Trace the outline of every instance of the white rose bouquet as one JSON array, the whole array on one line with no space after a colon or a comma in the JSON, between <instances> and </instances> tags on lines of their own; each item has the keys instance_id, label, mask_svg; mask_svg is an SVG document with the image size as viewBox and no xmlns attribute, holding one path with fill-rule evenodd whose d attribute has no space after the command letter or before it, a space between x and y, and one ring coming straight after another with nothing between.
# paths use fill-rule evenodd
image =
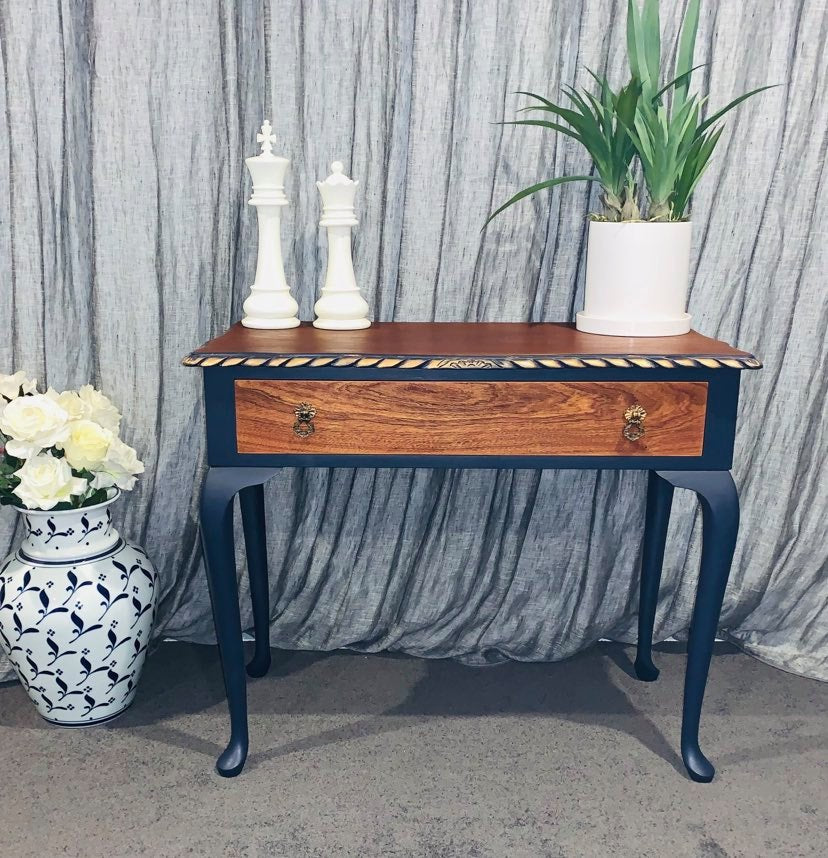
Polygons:
<instances>
[{"instance_id":1,"label":"white rose bouquet","mask_svg":"<svg viewBox=\"0 0 828 858\"><path fill-rule=\"evenodd\" d=\"M27 509L62 510L95 505L109 499L116 489L131 490L144 467L134 450L119 438L121 414L107 397L90 385L59 393L50 388L44 393L38 392L37 382L20 371L12 375L0 375L0 504L8 504Z\"/></svg>"}]
</instances>

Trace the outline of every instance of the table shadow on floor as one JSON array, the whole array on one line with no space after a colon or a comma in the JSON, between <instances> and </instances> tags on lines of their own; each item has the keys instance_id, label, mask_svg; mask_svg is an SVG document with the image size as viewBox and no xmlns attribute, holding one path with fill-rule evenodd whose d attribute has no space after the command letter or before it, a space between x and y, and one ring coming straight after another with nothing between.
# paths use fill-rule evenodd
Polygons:
<instances>
[{"instance_id":1,"label":"table shadow on floor","mask_svg":"<svg viewBox=\"0 0 828 858\"><path fill-rule=\"evenodd\" d=\"M676 770L684 771L674 746L613 680L610 664L615 663L625 674L632 674L628 653L619 645L602 645L558 663L528 663L509 662L486 669L470 667L451 660L425 660L390 654L363 656L352 653L318 653L274 651L274 665L267 677L248 683L251 715L267 713L274 717L274 733L278 733L277 718L282 715L330 714L365 717L260 751L262 737L256 735L248 766L252 768L287 755L416 727L428 718L527 715L607 727L629 735ZM163 664L148 662L138 702L109 729L139 729L149 739L215 758L223 748L164 721L224 703L224 690L214 648L175 644L172 664L166 655ZM381 706L383 694L353 694L353 688L371 682L378 661L416 662L417 668L400 701ZM301 682L308 671L331 659L343 663L333 673L341 683L349 682L351 692L337 696L337 683L316 695L301 694L297 702L285 680Z\"/></svg>"}]
</instances>

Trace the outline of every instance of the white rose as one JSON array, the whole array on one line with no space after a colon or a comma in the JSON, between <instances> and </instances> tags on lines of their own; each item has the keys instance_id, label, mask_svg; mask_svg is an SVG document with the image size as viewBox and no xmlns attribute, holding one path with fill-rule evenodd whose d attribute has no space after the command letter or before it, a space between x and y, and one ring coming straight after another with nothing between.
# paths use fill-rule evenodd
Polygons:
<instances>
[{"instance_id":1,"label":"white rose","mask_svg":"<svg viewBox=\"0 0 828 858\"><path fill-rule=\"evenodd\" d=\"M110 399L88 383L79 389L78 395L84 404L88 407L89 411L85 416L89 419L94 421L115 434L119 433L121 415Z\"/></svg>"},{"instance_id":2,"label":"white rose","mask_svg":"<svg viewBox=\"0 0 828 858\"><path fill-rule=\"evenodd\" d=\"M19 371L11 375L0 374L0 396L4 397L9 400L18 398L22 389L23 394L35 393L37 386L36 380L29 378L23 371Z\"/></svg>"},{"instance_id":3,"label":"white rose","mask_svg":"<svg viewBox=\"0 0 828 858\"><path fill-rule=\"evenodd\" d=\"M76 470L94 470L100 468L107 456L109 448L114 436L109 430L105 429L95 422L90 420L81 419L70 421L68 437L58 445L64 451L66 460Z\"/></svg>"},{"instance_id":4,"label":"white rose","mask_svg":"<svg viewBox=\"0 0 828 858\"><path fill-rule=\"evenodd\" d=\"M28 458L43 449L48 448L65 439L69 432L67 412L45 394L36 394L15 399L7 404L0 415L0 430L9 439L5 445L7 453L18 458Z\"/></svg>"},{"instance_id":5,"label":"white rose","mask_svg":"<svg viewBox=\"0 0 828 858\"><path fill-rule=\"evenodd\" d=\"M136 481L136 475L144 472L144 465L137 457L136 451L118 438L113 437L108 449L106 458L100 467L95 469L96 473L91 485L94 489L107 488L114 486L127 491L132 489Z\"/></svg>"},{"instance_id":6,"label":"white rose","mask_svg":"<svg viewBox=\"0 0 828 858\"><path fill-rule=\"evenodd\" d=\"M58 394L53 388L49 388L46 392L46 396L55 402L67 412L70 420L89 419L92 412L90 405L83 400L76 391L68 390Z\"/></svg>"},{"instance_id":7,"label":"white rose","mask_svg":"<svg viewBox=\"0 0 828 858\"><path fill-rule=\"evenodd\" d=\"M58 459L47 453L31 456L16 473L21 482L12 490L29 509L51 509L59 503L70 501L73 495L82 495L87 489L87 480L73 476L69 465L65 459Z\"/></svg>"}]
</instances>

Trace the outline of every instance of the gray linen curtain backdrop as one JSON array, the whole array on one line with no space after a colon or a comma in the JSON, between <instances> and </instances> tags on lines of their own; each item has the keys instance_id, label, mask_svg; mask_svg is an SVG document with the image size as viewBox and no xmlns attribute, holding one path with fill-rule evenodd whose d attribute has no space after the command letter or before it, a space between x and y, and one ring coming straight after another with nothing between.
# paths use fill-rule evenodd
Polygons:
<instances>
[{"instance_id":1,"label":"gray linen curtain backdrop","mask_svg":"<svg viewBox=\"0 0 828 858\"><path fill-rule=\"evenodd\" d=\"M196 511L205 462L200 371L180 366L180 357L239 318L255 264L255 220L244 163L264 115L272 118L280 152L291 159L283 234L287 274L307 320L324 273L325 245L315 184L338 158L360 183L354 260L358 278L378 320L571 320L582 302L585 222L595 191L571 185L520 204L480 233L486 213L517 190L542 178L590 169L583 151L552 133L492 124L515 116L519 89L557 94L562 83L587 82L586 65L623 81L625 0L388 0L241 0L1 2L2 74L0 94L0 368L27 370L58 389L93 381L113 396L125 415L126 436L147 462L147 475L116 511L124 533L147 547L163 578L156 634L201 642L213 639L209 602L201 564ZM828 680L826 397L828 65L825 61L827 4L810 0L706 1L696 51L715 106L756 85L780 83L733 115L695 200L691 310L696 328L761 355L766 369L744 375L734 473L743 502L743 523L720 625L745 650L789 670ZM643 473L419 470L288 470L268 484L273 643L284 648L398 650L431 658L559 660L605 637L634 641L645 482ZM700 517L688 492L678 492L656 624L659 638L687 634L699 559ZM666 42L672 45L684 0L661 0ZM0 513L0 551L10 550L17 535L15 513ZM247 584L241 579L243 618L250 623Z\"/></svg>"}]
</instances>

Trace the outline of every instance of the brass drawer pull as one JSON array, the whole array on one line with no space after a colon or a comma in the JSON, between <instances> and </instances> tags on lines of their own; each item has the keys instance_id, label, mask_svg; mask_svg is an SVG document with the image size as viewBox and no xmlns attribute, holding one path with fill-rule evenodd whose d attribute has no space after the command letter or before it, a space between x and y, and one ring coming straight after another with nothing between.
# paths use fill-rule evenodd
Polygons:
<instances>
[{"instance_id":1,"label":"brass drawer pull","mask_svg":"<svg viewBox=\"0 0 828 858\"><path fill-rule=\"evenodd\" d=\"M623 429L623 436L628 440L632 442L638 441L645 433L644 420L648 414L642 406L636 404L627 408L624 413L625 425Z\"/></svg>"},{"instance_id":2,"label":"brass drawer pull","mask_svg":"<svg viewBox=\"0 0 828 858\"><path fill-rule=\"evenodd\" d=\"M315 407L306 403L302 403L293 410L296 417L293 427L293 430L296 435L303 438L310 436L314 433L315 429L313 421L317 413Z\"/></svg>"}]
</instances>

